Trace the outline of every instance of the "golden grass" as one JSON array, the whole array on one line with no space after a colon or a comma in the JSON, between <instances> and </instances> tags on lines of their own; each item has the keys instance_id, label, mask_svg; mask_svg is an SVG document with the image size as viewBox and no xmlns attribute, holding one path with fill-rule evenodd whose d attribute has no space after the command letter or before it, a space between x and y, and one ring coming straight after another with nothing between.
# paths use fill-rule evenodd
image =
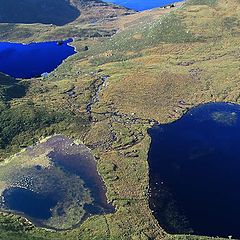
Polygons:
<instances>
[{"instance_id":1,"label":"golden grass","mask_svg":"<svg viewBox=\"0 0 240 240\"><path fill-rule=\"evenodd\" d=\"M90 53L81 53L71 58L58 68L48 81L41 82L37 80L33 82L26 98L11 103L18 104L27 99L31 99L36 103L47 106L52 109L57 108L66 108L79 114L83 113L88 102L92 95L91 85L95 79L105 74L110 76L105 87L100 91L99 100L94 106L92 110L97 113L112 112L145 119L154 119L162 123L167 123L178 119L189 108L205 102L226 101L240 103L239 62L239 27L234 26L230 30L224 25L229 17L240 19L239 0L219 0L218 5L214 6L201 5L185 6L175 12L184 26L184 34L190 33L197 37L198 41L182 42L165 42L160 39L150 46L143 44L148 36L141 33L131 34L136 25L145 26L144 21L155 23L163 12L158 10L123 17L104 27L111 29L114 22L121 31L110 40L97 39L73 42L79 49L87 43L90 47ZM96 122L92 122L90 130L84 135L84 142L93 148L94 153L98 159L98 169L106 184L108 198L116 207L116 213L104 216L97 216L87 220L84 224L72 231L61 233L61 237L89 239L196 239L192 236L171 236L166 234L153 217L147 203L148 171L147 155L150 142L147 130L151 125L144 123L137 125L124 117L121 121L115 116L94 114ZM127 45L120 54L133 56L124 62L117 58L100 65L94 65L92 61L95 57L111 58L119 53L104 47L110 41L114 42L121 34L125 34L130 38L125 41L130 43L137 41L142 44L136 49L130 49ZM73 99L66 96L63 92L73 87L77 90L77 97ZM158 27L151 33L158 40ZM40 89L48 90L38 95L33 92ZM78 135L73 131L68 134L74 136ZM40 33L40 39L47 35ZM134 57L134 52L140 54ZM81 74L75 73L81 70ZM100 68L101 72L96 73Z\"/></svg>"}]
</instances>

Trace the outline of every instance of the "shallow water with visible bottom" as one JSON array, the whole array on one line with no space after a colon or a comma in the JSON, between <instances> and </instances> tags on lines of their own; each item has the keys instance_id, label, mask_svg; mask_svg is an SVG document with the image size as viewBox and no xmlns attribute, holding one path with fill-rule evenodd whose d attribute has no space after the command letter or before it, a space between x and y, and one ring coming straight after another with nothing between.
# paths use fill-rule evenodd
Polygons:
<instances>
[{"instance_id":1,"label":"shallow water with visible bottom","mask_svg":"<svg viewBox=\"0 0 240 240\"><path fill-rule=\"evenodd\" d=\"M74 48L68 44L74 40L69 39L64 41L41 42L25 44L20 43L0 42L0 71L6 74L16 78L22 78L27 79L35 77L39 77L43 74L52 72L56 68L67 58L72 55L76 53Z\"/></svg>"},{"instance_id":2,"label":"shallow water with visible bottom","mask_svg":"<svg viewBox=\"0 0 240 240\"><path fill-rule=\"evenodd\" d=\"M91 151L85 145L76 143L72 140L62 135L55 135L42 142L28 148L23 152L18 154L2 166L0 174L0 183L5 183L5 188L2 190L0 198L0 209L6 211L15 212L26 217L38 226L48 227L57 230L70 229L80 224L93 215L106 214L115 212L115 208L107 200L106 194L107 190L103 181L97 170L97 163Z\"/></svg>"},{"instance_id":3,"label":"shallow water with visible bottom","mask_svg":"<svg viewBox=\"0 0 240 240\"><path fill-rule=\"evenodd\" d=\"M149 204L155 216L161 225L170 233L190 233L201 235L240 238L240 224L239 220L240 212L240 128L240 106L226 103L209 103L192 109L179 120L172 123L155 126L148 131L152 139L149 154L150 178L150 193Z\"/></svg>"}]
</instances>

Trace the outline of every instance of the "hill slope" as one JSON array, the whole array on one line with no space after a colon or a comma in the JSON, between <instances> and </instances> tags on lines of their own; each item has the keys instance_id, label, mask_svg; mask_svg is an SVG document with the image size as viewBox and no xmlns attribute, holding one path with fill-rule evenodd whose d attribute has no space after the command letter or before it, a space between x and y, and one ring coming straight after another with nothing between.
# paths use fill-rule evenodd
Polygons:
<instances>
[{"instance_id":1,"label":"hill slope","mask_svg":"<svg viewBox=\"0 0 240 240\"><path fill-rule=\"evenodd\" d=\"M167 123L178 119L189 108L205 102L226 101L240 104L239 59L240 14L239 0L189 0L182 8L170 13L159 10L128 16L103 19L99 22L106 27L114 25L121 26L117 34L110 38L101 37L85 38L76 38L74 44L79 52L70 58L47 78L30 80L26 96L9 100L2 119L6 126L5 134L5 146L0 153L2 159L21 150L20 143L30 144L43 136L60 133L80 139L91 148L98 160L98 169L106 184L108 192L108 198L118 210L113 214L92 217L75 229L65 232L50 232L33 226L21 218L11 214L0 214L0 239L105 239L120 240L174 239L206 239L202 237L168 235L159 225L154 218L148 204L148 168L147 157L150 141L147 130L153 122ZM79 34L76 21L70 24L72 28L60 27L50 34L55 37L57 32L62 34L66 29L69 35ZM34 124L44 112L49 114L45 117L50 125L35 126ZM43 29L33 37L38 40L47 38ZM23 119L32 112L36 112L36 109L42 111L35 117ZM23 122L21 131L15 132L10 131L19 125L19 121ZM13 31L10 39L24 40ZM78 117L90 117L91 122L79 121ZM80 51L87 43L89 51ZM28 110L27 114L21 115L22 109ZM85 19L93 19L91 15L85 15ZM35 131L28 132L28 125ZM58 118L64 113L67 117ZM8 127L5 116L11 125ZM26 27L19 24L19 28Z\"/></svg>"},{"instance_id":2,"label":"hill slope","mask_svg":"<svg viewBox=\"0 0 240 240\"><path fill-rule=\"evenodd\" d=\"M79 10L71 4L69 0L9 0L0 0L0 23L41 23L48 24L63 25L73 21L77 18L80 14Z\"/></svg>"},{"instance_id":3,"label":"hill slope","mask_svg":"<svg viewBox=\"0 0 240 240\"><path fill-rule=\"evenodd\" d=\"M94 37L111 36L117 31L113 20L115 20L121 16L131 14L135 12L126 8L105 3L98 0L20 0L0 0L0 41L23 42L57 40L72 37L82 38L84 39Z\"/></svg>"}]
</instances>

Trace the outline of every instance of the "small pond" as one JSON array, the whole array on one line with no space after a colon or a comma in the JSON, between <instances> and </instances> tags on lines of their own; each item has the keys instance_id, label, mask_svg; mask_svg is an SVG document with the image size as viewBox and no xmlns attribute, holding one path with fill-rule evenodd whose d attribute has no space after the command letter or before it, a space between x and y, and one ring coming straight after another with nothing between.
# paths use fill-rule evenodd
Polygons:
<instances>
[{"instance_id":1,"label":"small pond","mask_svg":"<svg viewBox=\"0 0 240 240\"><path fill-rule=\"evenodd\" d=\"M169 124L157 125L148 130L152 140L149 152L150 182L149 204L155 216L161 225L170 233L190 233L200 235L228 237L229 236L240 239L240 223L239 219L240 213L240 140L240 106L226 103L209 103L192 109L179 120Z\"/></svg>"},{"instance_id":2,"label":"small pond","mask_svg":"<svg viewBox=\"0 0 240 240\"><path fill-rule=\"evenodd\" d=\"M126 7L130 9L137 10L135 11L140 11L149 10L154 8L161 7L171 4L175 3L177 1L171 0L105 0L105 2L109 2Z\"/></svg>"},{"instance_id":3,"label":"small pond","mask_svg":"<svg viewBox=\"0 0 240 240\"><path fill-rule=\"evenodd\" d=\"M105 214L114 212L115 210L113 206L107 202L105 185L97 170L97 163L91 152L85 145L76 143L72 140L61 135L56 135L34 146L28 148L23 152L12 157L11 160L1 164L0 171L0 208L6 211L15 212L26 217L37 225L59 230L72 228L78 225L92 215Z\"/></svg>"},{"instance_id":4,"label":"small pond","mask_svg":"<svg viewBox=\"0 0 240 240\"><path fill-rule=\"evenodd\" d=\"M75 48L68 44L74 40L69 39L64 41L41 42L25 44L20 43L0 42L0 71L6 74L16 78L22 78L27 79L35 77L39 77L43 74L52 72L56 68L67 58L72 55L76 53Z\"/></svg>"}]
</instances>

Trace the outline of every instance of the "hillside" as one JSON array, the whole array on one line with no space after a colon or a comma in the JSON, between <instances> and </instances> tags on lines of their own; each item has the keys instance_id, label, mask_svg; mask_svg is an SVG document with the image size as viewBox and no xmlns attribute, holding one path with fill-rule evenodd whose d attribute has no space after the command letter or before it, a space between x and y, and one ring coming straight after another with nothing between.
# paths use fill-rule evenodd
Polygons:
<instances>
[{"instance_id":1,"label":"hillside","mask_svg":"<svg viewBox=\"0 0 240 240\"><path fill-rule=\"evenodd\" d=\"M0 3L1 8L0 9L0 23L28 23L26 24L34 23L38 23L59 25L63 25L73 21L80 15L80 11L76 8L67 0L50 0L52 1L44 0L20 0L22 1L14 0L1 0Z\"/></svg>"},{"instance_id":2,"label":"hillside","mask_svg":"<svg viewBox=\"0 0 240 240\"><path fill-rule=\"evenodd\" d=\"M52 1L44 0L23 0L19 1L15 0L0 0L0 37L1 41L12 41L29 42L33 41L62 39L71 37L80 38L89 38L109 36L113 35L116 31L114 24L115 20L124 15L128 15L134 13L134 11L121 7L95 0L50 0Z\"/></svg>"},{"instance_id":3,"label":"hillside","mask_svg":"<svg viewBox=\"0 0 240 240\"><path fill-rule=\"evenodd\" d=\"M25 24L31 24L35 23L50 24L61 26L68 24L78 19L81 22L85 22L89 23L92 21L96 21L103 18L113 18L124 12L134 12L121 7L110 5L98 0L50 0L52 1L44 0L0 0L0 23Z\"/></svg>"},{"instance_id":4,"label":"hillside","mask_svg":"<svg viewBox=\"0 0 240 240\"><path fill-rule=\"evenodd\" d=\"M51 74L48 79L33 79L22 82L12 83L27 86L26 94L9 98L3 95L4 108L1 109L0 120L5 129L0 134L2 140L1 159L11 159L12 155L21 151L24 146L28 146L52 134L61 133L73 138L79 139L90 148L98 161L98 170L106 183L108 200L116 207L116 213L91 217L80 226L68 231L60 232L48 231L34 226L23 218L10 214L0 213L0 239L113 239L135 239L139 240L156 239L172 240L209 239L205 237L194 237L185 232L181 235L172 235L166 232L153 216L148 204L148 190L149 176L147 163L150 138L146 131L155 123L168 123L177 120L190 108L202 103L222 101L240 103L239 61L240 13L240 0L189 0L178 8L168 9L158 9L142 13L134 13L125 9L101 3L94 3L91 9L87 8L74 22L62 27L53 27L42 25L0 25L0 40L18 41L23 42L75 36L73 44L79 52L67 60ZM173 222L176 226L181 228L181 222ZM89 51L81 50L88 45ZM4 82L1 87L6 94Z\"/></svg>"}]
</instances>

